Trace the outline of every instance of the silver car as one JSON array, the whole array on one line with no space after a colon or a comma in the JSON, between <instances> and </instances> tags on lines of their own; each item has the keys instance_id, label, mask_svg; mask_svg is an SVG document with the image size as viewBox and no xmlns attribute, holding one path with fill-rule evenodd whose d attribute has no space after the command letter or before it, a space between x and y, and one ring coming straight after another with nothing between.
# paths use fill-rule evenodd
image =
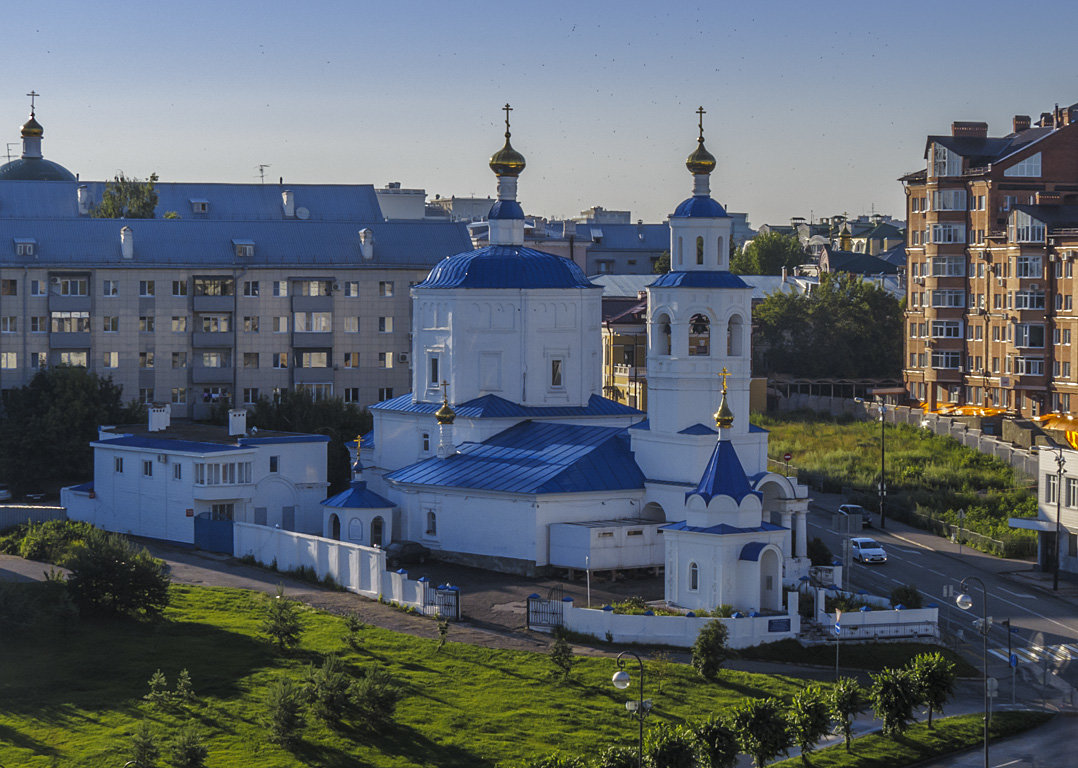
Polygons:
<instances>
[{"instance_id":1,"label":"silver car","mask_svg":"<svg viewBox=\"0 0 1078 768\"><path fill-rule=\"evenodd\" d=\"M862 563L885 563L887 560L887 555L881 544L870 538L858 537L851 539L852 556L855 560Z\"/></svg>"}]
</instances>

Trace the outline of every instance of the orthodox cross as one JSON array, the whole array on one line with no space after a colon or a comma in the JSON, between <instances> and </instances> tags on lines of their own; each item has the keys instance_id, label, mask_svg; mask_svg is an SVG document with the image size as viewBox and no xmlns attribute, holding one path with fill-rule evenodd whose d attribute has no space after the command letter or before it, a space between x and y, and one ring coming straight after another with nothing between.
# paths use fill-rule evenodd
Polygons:
<instances>
[{"instance_id":1,"label":"orthodox cross","mask_svg":"<svg viewBox=\"0 0 1078 768\"><path fill-rule=\"evenodd\" d=\"M724 394L727 390L727 386L726 381L727 376L731 375L728 371L725 365L722 371L718 374L722 379L722 386Z\"/></svg>"},{"instance_id":2,"label":"orthodox cross","mask_svg":"<svg viewBox=\"0 0 1078 768\"><path fill-rule=\"evenodd\" d=\"M510 134L510 117L509 113L513 110L509 103L505 103L507 104L502 108L506 114L505 120L506 128L506 138L509 138Z\"/></svg>"},{"instance_id":3,"label":"orthodox cross","mask_svg":"<svg viewBox=\"0 0 1078 768\"><path fill-rule=\"evenodd\" d=\"M443 391L443 403L448 405L447 392L447 381L443 379L441 383L441 387Z\"/></svg>"},{"instance_id":4,"label":"orthodox cross","mask_svg":"<svg viewBox=\"0 0 1078 768\"><path fill-rule=\"evenodd\" d=\"M699 140L703 142L703 129L702 122L703 116L706 112L701 105L697 111L699 118Z\"/></svg>"},{"instance_id":5,"label":"orthodox cross","mask_svg":"<svg viewBox=\"0 0 1078 768\"><path fill-rule=\"evenodd\" d=\"M33 117L35 110L35 101L36 97L42 95L33 90L25 95L31 97L31 114Z\"/></svg>"}]
</instances>

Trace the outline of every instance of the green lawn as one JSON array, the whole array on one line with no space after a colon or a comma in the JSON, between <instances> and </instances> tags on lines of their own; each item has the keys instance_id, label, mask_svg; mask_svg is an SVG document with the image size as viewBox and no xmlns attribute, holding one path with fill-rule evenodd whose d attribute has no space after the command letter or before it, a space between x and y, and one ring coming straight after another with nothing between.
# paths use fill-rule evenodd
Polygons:
<instances>
[{"instance_id":1,"label":"green lawn","mask_svg":"<svg viewBox=\"0 0 1078 768\"><path fill-rule=\"evenodd\" d=\"M809 758L813 768L892 768L909 765L983 744L983 718L979 713L935 720L933 729L929 730L926 723L918 723L898 738L889 738L876 733L853 740L852 753L847 753L842 743L813 753ZM991 740L1013 735L1046 722L1053 717L1049 712L994 712L989 730ZM799 756L773 764L770 768L797 768L803 764Z\"/></svg>"},{"instance_id":2,"label":"green lawn","mask_svg":"<svg viewBox=\"0 0 1078 768\"><path fill-rule=\"evenodd\" d=\"M166 621L156 626L83 621L66 635L36 637L4 645L0 651L0 766L121 766L127 759L126 744L137 723L145 719L163 736L171 736L184 721L196 723L211 750L207 766L279 767L294 766L490 766L549 754L552 750L590 755L615 742L631 747L636 731L623 712L624 695L609 684L615 661L609 658L578 658L570 682L553 681L545 655L500 651L452 643L436 654L436 642L371 627L362 631L362 651L341 653L347 664L356 669L371 663L384 663L406 688L393 725L372 730L357 722L337 733L310 721L301 744L292 754L267 743L261 720L265 684L282 673L300 680L307 664L330 652L342 651L343 619L305 608L306 631L301 649L290 657L279 657L257 633L264 596L240 590L174 586ZM649 722L697 720L745 696L789 696L804 684L800 679L724 672L718 684L706 684L684 665L671 665L659 697L649 680L647 695L655 700L655 713ZM160 667L173 685L178 671L188 668L199 703L163 710L143 700L149 677Z\"/></svg>"},{"instance_id":3,"label":"green lawn","mask_svg":"<svg viewBox=\"0 0 1078 768\"><path fill-rule=\"evenodd\" d=\"M840 674L847 674L852 670L879 671L886 667L903 667L918 654L938 652L954 664L959 677L979 677L981 672L956 653L945 647L915 643L897 643L844 643L839 651ZM739 657L754 660L816 665L833 667L835 658L834 644L818 645L804 647L795 640L784 640L778 642L742 649L736 652Z\"/></svg>"}]
</instances>

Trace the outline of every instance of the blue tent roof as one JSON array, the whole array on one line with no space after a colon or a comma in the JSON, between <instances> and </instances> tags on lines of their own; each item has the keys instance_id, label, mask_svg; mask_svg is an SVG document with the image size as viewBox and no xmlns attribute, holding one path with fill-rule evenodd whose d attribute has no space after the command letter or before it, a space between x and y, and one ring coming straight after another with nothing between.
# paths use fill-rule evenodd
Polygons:
<instances>
[{"instance_id":1,"label":"blue tent roof","mask_svg":"<svg viewBox=\"0 0 1078 768\"><path fill-rule=\"evenodd\" d=\"M721 288L744 289L752 290L751 286L746 283L738 276L728 271L702 270L698 271L679 271L664 273L647 287L678 287L701 288Z\"/></svg>"},{"instance_id":2,"label":"blue tent roof","mask_svg":"<svg viewBox=\"0 0 1078 768\"><path fill-rule=\"evenodd\" d=\"M728 440L720 440L717 444L696 489L686 493L686 500L694 495L699 495L707 505L716 496L727 496L733 498L739 504L743 498L752 494L760 496L759 492L753 491L734 447Z\"/></svg>"},{"instance_id":3,"label":"blue tent roof","mask_svg":"<svg viewBox=\"0 0 1078 768\"><path fill-rule=\"evenodd\" d=\"M721 205L708 196L702 195L697 195L687 199L678 205L672 217L727 218L727 213Z\"/></svg>"},{"instance_id":4,"label":"blue tent roof","mask_svg":"<svg viewBox=\"0 0 1078 768\"><path fill-rule=\"evenodd\" d=\"M678 434L693 435L715 435L717 431L713 428L701 423L697 423L679 431Z\"/></svg>"},{"instance_id":5,"label":"blue tent roof","mask_svg":"<svg viewBox=\"0 0 1078 768\"><path fill-rule=\"evenodd\" d=\"M339 508L364 509L380 509L396 507L395 503L368 489L366 481L352 481L350 488L327 499L322 502L323 506Z\"/></svg>"},{"instance_id":6,"label":"blue tent roof","mask_svg":"<svg viewBox=\"0 0 1078 768\"><path fill-rule=\"evenodd\" d=\"M634 460L626 429L527 421L510 428L481 443L467 443L461 446L458 453L446 459L432 458L395 471L386 476L390 481L408 484L476 489L522 494L571 493L641 489L645 478Z\"/></svg>"},{"instance_id":7,"label":"blue tent roof","mask_svg":"<svg viewBox=\"0 0 1078 768\"><path fill-rule=\"evenodd\" d=\"M459 253L443 260L434 267L426 278L417 288L535 289L566 288L600 288L590 282L579 266L569 259L522 246L491 245L476 250Z\"/></svg>"},{"instance_id":8,"label":"blue tent roof","mask_svg":"<svg viewBox=\"0 0 1078 768\"><path fill-rule=\"evenodd\" d=\"M641 411L597 395L592 394L586 406L524 406L494 395L488 394L461 404L451 404L458 418L556 418L622 415L642 415ZM410 393L370 406L370 410L381 410L418 413L433 413L441 407L441 403L414 402Z\"/></svg>"}]
</instances>

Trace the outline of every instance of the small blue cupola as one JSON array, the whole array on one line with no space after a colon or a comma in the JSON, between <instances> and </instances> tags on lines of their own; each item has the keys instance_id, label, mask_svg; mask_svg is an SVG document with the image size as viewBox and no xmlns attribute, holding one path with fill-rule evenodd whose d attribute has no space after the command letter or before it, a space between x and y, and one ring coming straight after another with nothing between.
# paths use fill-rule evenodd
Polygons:
<instances>
[{"instance_id":1,"label":"small blue cupola","mask_svg":"<svg viewBox=\"0 0 1078 768\"><path fill-rule=\"evenodd\" d=\"M722 397L718 411L714 414L715 422L718 432L718 440L708 463L700 480L695 489L686 493L686 503L693 496L700 496L708 506L715 497L724 496L731 498L738 506L744 498L753 495L760 497L760 493L753 490L750 481L728 436L734 421L734 415L728 404L726 378L729 375L724 367L722 374Z\"/></svg>"}]
</instances>

